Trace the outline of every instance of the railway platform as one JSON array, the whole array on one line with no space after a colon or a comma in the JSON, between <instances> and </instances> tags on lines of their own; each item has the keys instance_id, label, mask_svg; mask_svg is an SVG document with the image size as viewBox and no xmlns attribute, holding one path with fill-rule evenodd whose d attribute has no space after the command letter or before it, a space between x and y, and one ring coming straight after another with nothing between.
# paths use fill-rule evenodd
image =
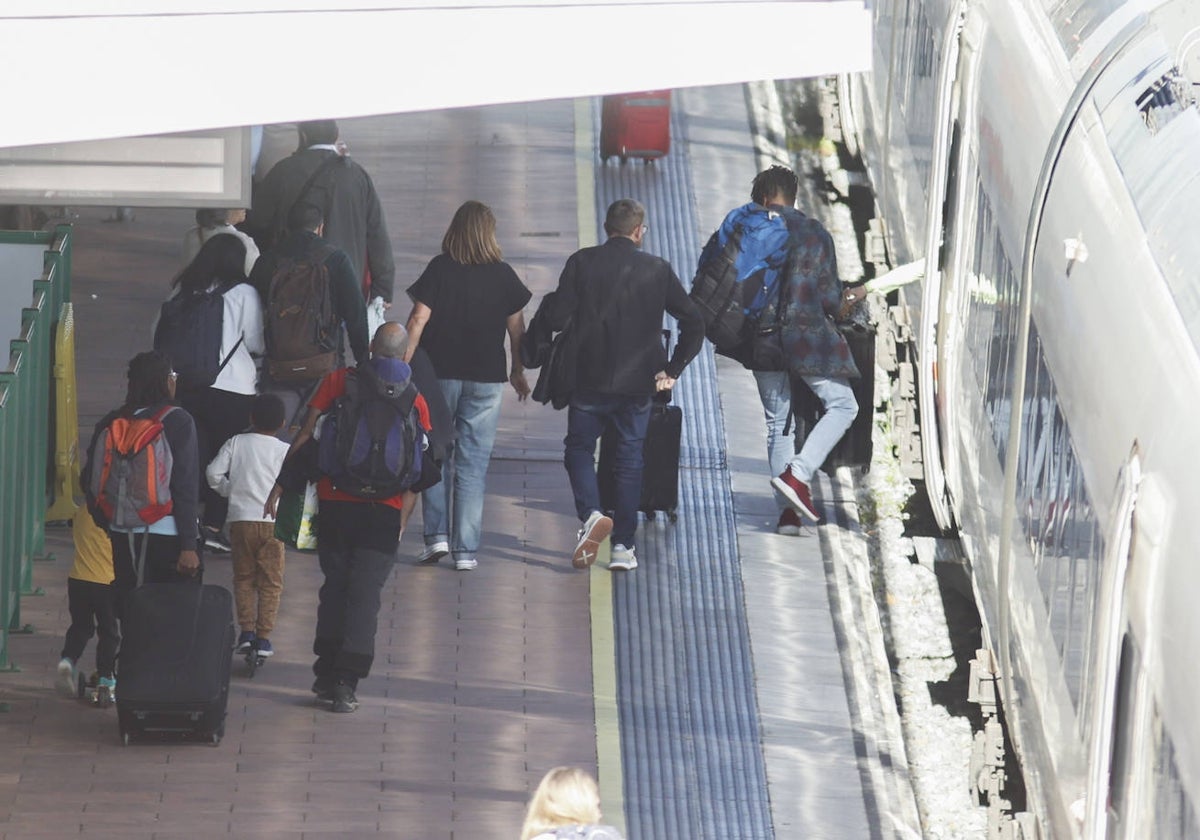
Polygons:
<instances>
[{"instance_id":1,"label":"railway platform","mask_svg":"<svg viewBox=\"0 0 1200 840\"><path fill-rule=\"evenodd\" d=\"M775 535L760 408L751 376L714 359L708 345L676 389L685 418L679 519L644 521L638 536L640 567L631 575L571 568L576 525L561 456L566 414L506 394L488 480L484 538L477 571L414 564L421 542L419 510L410 523L382 606L374 672L360 684L358 712L335 716L312 702L310 653L320 575L315 555L289 551L274 657L251 679L236 658L225 738L218 747L176 743L120 745L114 714L54 693L54 671L67 623L66 578L71 556L70 531L52 527L46 540L56 559L37 564L35 583L45 594L22 605L34 632L9 640L17 671L0 675L0 783L0 838L87 836L122 838L280 837L516 838L530 791L549 767L574 763L599 774L605 816L631 839L912 837L919 833L884 667L872 653L870 595L847 571L863 548L853 487L835 476L817 488L826 521L797 539ZM599 162L596 102L564 100L340 121L350 151L372 175L384 205L397 263L395 320L407 317L406 288L436 252L455 207L470 197L494 209L506 258L534 293L527 316L551 289L568 254L598 239L604 206L616 197L636 197L648 207L647 250L669 259L686 283L704 238L728 209L744 201L761 160L743 86L678 91L672 125L672 153L657 164ZM149 325L179 265L179 245L192 211L137 209L131 221L108 221L109 210L78 210L73 271L81 435L123 398L126 361L150 345ZM229 556L206 556L206 582L230 584Z\"/></svg>"}]
</instances>

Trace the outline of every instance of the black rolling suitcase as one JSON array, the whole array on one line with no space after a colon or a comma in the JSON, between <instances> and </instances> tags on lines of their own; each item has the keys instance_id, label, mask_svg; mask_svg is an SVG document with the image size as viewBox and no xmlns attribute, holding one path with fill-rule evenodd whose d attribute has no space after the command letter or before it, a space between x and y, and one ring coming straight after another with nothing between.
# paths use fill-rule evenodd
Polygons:
<instances>
[{"instance_id":1,"label":"black rolling suitcase","mask_svg":"<svg viewBox=\"0 0 1200 840\"><path fill-rule=\"evenodd\" d=\"M839 329L847 342L856 366L860 372L860 378L850 380L859 408L858 414L850 428L826 458L822 468L827 474L841 465L869 469L873 452L872 436L873 426L875 349L876 333L875 328L853 323L839 325ZM798 441L802 441L823 413L822 403L800 378L794 376L792 384L792 406Z\"/></svg>"},{"instance_id":2,"label":"black rolling suitcase","mask_svg":"<svg viewBox=\"0 0 1200 840\"><path fill-rule=\"evenodd\" d=\"M230 682L234 631L232 594L222 586L183 582L143 584L129 593L122 607L122 642L118 662L117 709L119 729L123 742L149 735L190 737L217 745L223 735Z\"/></svg>"},{"instance_id":3,"label":"black rolling suitcase","mask_svg":"<svg viewBox=\"0 0 1200 840\"><path fill-rule=\"evenodd\" d=\"M669 405L670 392L661 392L652 405L644 446L644 464L642 490L639 508L649 519L653 519L658 511L665 512L672 523L677 519L682 412L679 406ZM598 480L602 507L611 513L615 496L612 454L616 433L607 428L601 439L598 473Z\"/></svg>"}]
</instances>

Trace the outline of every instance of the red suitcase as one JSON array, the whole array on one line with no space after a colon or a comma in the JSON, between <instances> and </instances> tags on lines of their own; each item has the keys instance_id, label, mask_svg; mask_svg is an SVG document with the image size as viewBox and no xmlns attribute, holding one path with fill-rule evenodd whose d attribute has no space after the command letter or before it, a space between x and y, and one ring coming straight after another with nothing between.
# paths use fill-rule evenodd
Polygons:
<instances>
[{"instance_id":1,"label":"red suitcase","mask_svg":"<svg viewBox=\"0 0 1200 840\"><path fill-rule=\"evenodd\" d=\"M669 150L670 137L669 126L671 90L659 90L645 92L603 96L601 121L600 156L602 163L613 157L619 157L622 162L631 157L641 158L648 161L663 157Z\"/></svg>"}]
</instances>

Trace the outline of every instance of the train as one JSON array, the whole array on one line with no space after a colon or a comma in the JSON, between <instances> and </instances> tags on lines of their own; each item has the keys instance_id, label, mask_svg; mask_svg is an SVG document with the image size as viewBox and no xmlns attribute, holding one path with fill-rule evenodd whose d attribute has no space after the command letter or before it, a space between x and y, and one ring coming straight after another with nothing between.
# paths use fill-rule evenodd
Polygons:
<instances>
[{"instance_id":1,"label":"train","mask_svg":"<svg viewBox=\"0 0 1200 840\"><path fill-rule=\"evenodd\" d=\"M984 649L973 663L972 693L987 704L996 693L1007 738L981 731L972 782L994 813L989 836L1011 838L1200 838L1200 674L1193 645L1200 641L1200 544L1191 520L1200 509L1200 344L1200 3L1188 0L874 0L872 71L838 77L832 118L846 154L859 158L872 186L883 244L890 265L923 264L919 280L892 293L890 309L904 325L906 359L916 385L920 472L937 527L960 541L983 626ZM1001 745L1011 743L1024 781L1023 807L1007 801Z\"/></svg>"}]
</instances>

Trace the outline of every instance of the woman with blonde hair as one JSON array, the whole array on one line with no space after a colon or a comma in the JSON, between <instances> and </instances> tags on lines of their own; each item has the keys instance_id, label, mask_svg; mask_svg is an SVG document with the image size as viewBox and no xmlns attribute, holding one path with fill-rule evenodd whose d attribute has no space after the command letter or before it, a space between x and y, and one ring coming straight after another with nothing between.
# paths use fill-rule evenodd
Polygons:
<instances>
[{"instance_id":1,"label":"woman with blonde hair","mask_svg":"<svg viewBox=\"0 0 1200 840\"><path fill-rule=\"evenodd\" d=\"M442 482L423 493L424 549L417 562L432 563L452 553L456 570L474 570L481 537L485 478L495 438L503 390L506 378L522 401L530 394L519 355L519 344L525 330L523 311L532 294L504 260L496 236L496 219L490 208L477 201L467 201L458 208L442 241L442 252L432 259L418 280L407 291L414 305L406 325L410 342L404 361L410 362L419 345L428 354L453 419L456 438L444 462ZM510 343L511 367L506 369L505 335Z\"/></svg>"},{"instance_id":2,"label":"woman with blonde hair","mask_svg":"<svg viewBox=\"0 0 1200 840\"><path fill-rule=\"evenodd\" d=\"M597 783L591 775L580 768L561 766L547 772L530 800L520 840L622 840L621 834L614 827L600 824L601 816Z\"/></svg>"}]
</instances>

